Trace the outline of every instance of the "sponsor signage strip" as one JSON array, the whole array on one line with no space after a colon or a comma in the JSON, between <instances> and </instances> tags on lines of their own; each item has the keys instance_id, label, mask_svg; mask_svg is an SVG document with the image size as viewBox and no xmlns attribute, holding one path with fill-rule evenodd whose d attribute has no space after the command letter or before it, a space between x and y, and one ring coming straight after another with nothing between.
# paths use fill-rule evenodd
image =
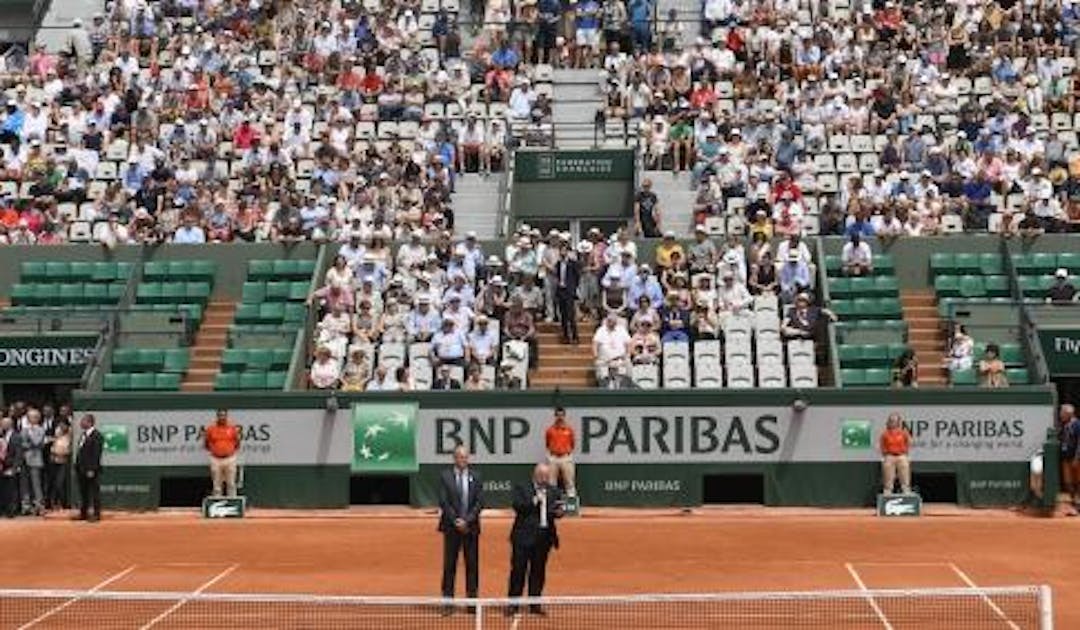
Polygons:
<instances>
[{"instance_id":1,"label":"sponsor signage strip","mask_svg":"<svg viewBox=\"0 0 1080 630\"><path fill-rule=\"evenodd\" d=\"M1080 329L1074 328L1047 328L1039 327L1037 331L1050 374L1054 376L1080 375Z\"/></svg>"},{"instance_id":2,"label":"sponsor signage strip","mask_svg":"<svg viewBox=\"0 0 1080 630\"><path fill-rule=\"evenodd\" d=\"M98 337L97 335L63 335L51 336L29 335L0 335L0 380L10 379L21 380L68 380L80 378L87 364L93 355Z\"/></svg>"}]
</instances>

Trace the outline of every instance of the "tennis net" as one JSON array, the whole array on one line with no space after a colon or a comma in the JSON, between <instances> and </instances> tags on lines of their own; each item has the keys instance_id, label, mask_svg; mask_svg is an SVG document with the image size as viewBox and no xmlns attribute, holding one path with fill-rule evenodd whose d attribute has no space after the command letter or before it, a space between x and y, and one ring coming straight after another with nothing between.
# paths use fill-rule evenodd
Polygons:
<instances>
[{"instance_id":1,"label":"tennis net","mask_svg":"<svg viewBox=\"0 0 1080 630\"><path fill-rule=\"evenodd\" d=\"M1022 586L977 588L685 594L505 599L448 600L433 598L321 596L292 594L249 594L35 590L0 590L0 628L85 628L89 630L168 629L261 629L437 630L558 628L562 630L669 630L738 628L923 629L1052 629L1050 587Z\"/></svg>"}]
</instances>

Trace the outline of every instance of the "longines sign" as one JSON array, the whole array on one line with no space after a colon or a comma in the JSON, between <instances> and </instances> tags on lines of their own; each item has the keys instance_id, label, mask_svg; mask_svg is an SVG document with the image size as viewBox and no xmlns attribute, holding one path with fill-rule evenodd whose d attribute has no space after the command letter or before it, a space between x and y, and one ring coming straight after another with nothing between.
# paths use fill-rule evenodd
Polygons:
<instances>
[{"instance_id":1,"label":"longines sign","mask_svg":"<svg viewBox=\"0 0 1080 630\"><path fill-rule=\"evenodd\" d=\"M58 381L77 380L94 354L97 337L86 335L41 336L37 335L0 336L0 380L41 381Z\"/></svg>"}]
</instances>

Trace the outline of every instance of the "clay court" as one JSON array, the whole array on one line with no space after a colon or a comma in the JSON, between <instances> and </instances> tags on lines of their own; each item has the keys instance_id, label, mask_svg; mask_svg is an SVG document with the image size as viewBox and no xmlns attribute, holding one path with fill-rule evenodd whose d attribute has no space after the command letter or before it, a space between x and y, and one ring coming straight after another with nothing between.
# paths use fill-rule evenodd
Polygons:
<instances>
[{"instance_id":1,"label":"clay court","mask_svg":"<svg viewBox=\"0 0 1080 630\"><path fill-rule=\"evenodd\" d=\"M562 522L562 546L549 563L548 595L583 595L759 591L957 588L1047 584L1053 588L1056 627L1080 628L1080 606L1072 600L1080 585L1080 552L1075 550L1080 520L1031 518L1004 511L968 511L933 507L920 519L879 519L857 510L722 509L693 512L605 510ZM256 511L243 521L204 521L187 512L111 516L97 526L56 519L3 522L0 529L8 543L0 570L0 588L219 593L429 596L437 595L442 543L431 512L360 509L316 514ZM363 622L348 621L349 611L327 608L316 622L291 605L220 604L178 599L125 602L76 600L69 598L0 601L0 625L4 628L145 628L238 627L471 628L474 621L463 612L445 619L429 608L369 610ZM1029 627L1004 604L983 596L966 603L949 618L931 606L920 620L904 626L905 611L890 609L894 602L848 602L849 624L824 616L815 624L808 606L792 612L791 624L806 627L961 627L976 616L987 621L978 627ZM691 604L678 609L669 603L664 623L633 621L633 615L600 610L575 612L575 624L560 623L560 609L544 620L527 616L513 623L490 610L483 627L711 628L731 623L711 620L705 607L696 617ZM509 513L495 510L485 516L481 550L481 597L503 597L507 577ZM740 627L778 627L776 623L754 624L752 609ZM221 610L233 615L229 621L219 618Z\"/></svg>"}]
</instances>

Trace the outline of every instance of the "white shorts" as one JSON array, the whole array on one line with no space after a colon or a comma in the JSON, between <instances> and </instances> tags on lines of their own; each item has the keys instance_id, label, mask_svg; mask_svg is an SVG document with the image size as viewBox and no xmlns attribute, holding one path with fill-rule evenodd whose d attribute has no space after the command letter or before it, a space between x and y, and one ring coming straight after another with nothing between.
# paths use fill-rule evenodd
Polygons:
<instances>
[{"instance_id":1,"label":"white shorts","mask_svg":"<svg viewBox=\"0 0 1080 630\"><path fill-rule=\"evenodd\" d=\"M599 30L597 29L578 28L576 32L576 42L578 46L585 46L593 48L599 48Z\"/></svg>"}]
</instances>

